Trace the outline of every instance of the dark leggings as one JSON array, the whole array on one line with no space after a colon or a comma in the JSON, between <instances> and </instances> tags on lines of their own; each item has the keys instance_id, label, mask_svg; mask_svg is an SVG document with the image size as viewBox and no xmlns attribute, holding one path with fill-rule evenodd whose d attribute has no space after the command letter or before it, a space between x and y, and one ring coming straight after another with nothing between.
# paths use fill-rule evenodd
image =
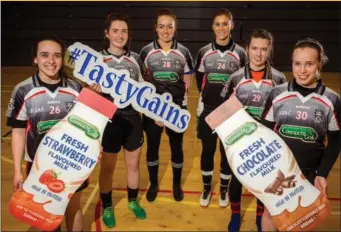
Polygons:
<instances>
[{"instance_id":1,"label":"dark leggings","mask_svg":"<svg viewBox=\"0 0 341 232\"><path fill-rule=\"evenodd\" d=\"M198 125L197 129L198 133L198 137L202 142L201 165L202 176L204 185L208 186L211 184L214 167L214 155L216 150L217 144L217 139L219 139L220 151L221 156L220 167L220 178L221 188L227 188L229 183L230 178L232 173L231 169L228 163L224 147L222 143L215 132L214 134L212 130L205 121L205 117L210 113L208 111L202 113L198 118Z\"/></svg>"},{"instance_id":2,"label":"dark leggings","mask_svg":"<svg viewBox=\"0 0 341 232\"><path fill-rule=\"evenodd\" d=\"M154 184L158 183L158 177L159 155L159 150L162 132L163 132L164 128L157 125L154 120L147 117L143 115L143 128L146 133L147 141L147 155L146 155L150 181L153 185ZM166 132L169 138L169 142L171 151L171 157L173 172L173 184L181 184L181 177L183 162L183 133L178 133L166 127Z\"/></svg>"},{"instance_id":3,"label":"dark leggings","mask_svg":"<svg viewBox=\"0 0 341 232\"><path fill-rule=\"evenodd\" d=\"M212 172L214 169L214 156L216 149L217 140L217 136L218 135L214 134L208 139L202 140L202 144L201 165L201 170L204 172ZM219 146L221 156L220 165L220 173L229 176L232 172L228 163L223 144L220 141Z\"/></svg>"}]
</instances>

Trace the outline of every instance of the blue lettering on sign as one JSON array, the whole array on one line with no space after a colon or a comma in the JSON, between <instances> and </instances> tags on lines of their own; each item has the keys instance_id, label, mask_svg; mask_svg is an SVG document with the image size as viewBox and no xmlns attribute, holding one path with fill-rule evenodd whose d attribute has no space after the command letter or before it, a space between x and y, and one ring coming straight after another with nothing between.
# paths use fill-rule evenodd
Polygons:
<instances>
[{"instance_id":1,"label":"blue lettering on sign","mask_svg":"<svg viewBox=\"0 0 341 232\"><path fill-rule=\"evenodd\" d=\"M237 167L237 172L241 175L249 174L252 178L259 174L263 177L267 175L276 169L274 165L275 162L280 159L281 155L278 151L283 147L279 144L277 140L274 140L267 145L264 140L260 138L238 154L245 161Z\"/></svg>"},{"instance_id":2,"label":"blue lettering on sign","mask_svg":"<svg viewBox=\"0 0 341 232\"><path fill-rule=\"evenodd\" d=\"M48 153L48 155L55 159L54 164L55 165L67 171L69 167L77 170L81 170L81 166L85 167L90 169L93 168L97 161L83 154L87 152L89 147L80 141L64 133L62 136L60 141L53 138L49 136L45 136L41 144L44 145L51 149Z\"/></svg>"},{"instance_id":3,"label":"blue lettering on sign","mask_svg":"<svg viewBox=\"0 0 341 232\"><path fill-rule=\"evenodd\" d=\"M97 83L101 86L102 92L109 94L116 100L114 101L118 108L124 108L130 105L136 110L155 120L163 122L165 126L177 132L184 132L188 127L191 116L188 111L173 103L172 97L168 92L161 95L156 93L155 86L147 82L138 82L131 78L128 70L118 70L108 67L106 63L103 62L103 57L101 54L87 46L77 42L72 45L68 48L69 58L66 62L66 65L74 69L73 73L75 77L88 84Z\"/></svg>"}]
</instances>

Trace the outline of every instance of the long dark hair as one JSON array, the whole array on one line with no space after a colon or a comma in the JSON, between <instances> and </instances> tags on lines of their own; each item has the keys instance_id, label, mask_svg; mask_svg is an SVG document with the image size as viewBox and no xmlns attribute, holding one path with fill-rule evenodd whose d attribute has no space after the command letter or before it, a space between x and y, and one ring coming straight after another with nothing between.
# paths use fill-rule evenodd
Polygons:
<instances>
[{"instance_id":1,"label":"long dark hair","mask_svg":"<svg viewBox=\"0 0 341 232\"><path fill-rule=\"evenodd\" d=\"M40 38L36 40L33 46L32 51L32 59L34 60L37 56L38 48L40 43L44 41L51 41L56 43L61 47L62 57L62 64L60 69L58 73L60 77L67 77L67 75L64 68L64 58L66 50L64 43L58 37L54 35L52 35L52 36ZM33 65L36 66L36 64Z\"/></svg>"},{"instance_id":2,"label":"long dark hair","mask_svg":"<svg viewBox=\"0 0 341 232\"><path fill-rule=\"evenodd\" d=\"M155 27L157 27L157 19L158 21L159 17L164 16L170 16L172 19L173 17L173 19L175 23L175 29L177 29L177 18L174 12L171 10L167 8L163 9L161 9L157 11L157 13L155 23Z\"/></svg>"},{"instance_id":3,"label":"long dark hair","mask_svg":"<svg viewBox=\"0 0 341 232\"><path fill-rule=\"evenodd\" d=\"M114 21L122 21L126 23L127 24L128 32L128 38L127 42L124 46L124 48L126 51L130 50L131 40L131 32L130 27L129 18L127 15L123 15L118 13L110 13L106 18L104 24L104 36L103 45L103 49L108 49L110 46L110 42L108 38L106 37L105 32L105 31L109 32L111 24Z\"/></svg>"}]
</instances>

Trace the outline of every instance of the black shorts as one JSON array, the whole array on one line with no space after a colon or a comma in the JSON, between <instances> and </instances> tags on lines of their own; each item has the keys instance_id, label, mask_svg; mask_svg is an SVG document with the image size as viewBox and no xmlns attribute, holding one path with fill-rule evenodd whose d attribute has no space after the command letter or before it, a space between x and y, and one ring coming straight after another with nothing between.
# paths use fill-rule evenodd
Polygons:
<instances>
[{"instance_id":1,"label":"black shorts","mask_svg":"<svg viewBox=\"0 0 341 232\"><path fill-rule=\"evenodd\" d=\"M116 115L112 118L112 122L108 122L104 131L102 142L103 152L114 153L118 153L121 149L122 145L127 151L133 151L141 147L144 141L142 126L141 116L138 114L134 115Z\"/></svg>"},{"instance_id":2,"label":"black shorts","mask_svg":"<svg viewBox=\"0 0 341 232\"><path fill-rule=\"evenodd\" d=\"M80 192L81 191L89 186L89 179L86 179L80 186L76 191L76 192ZM34 162L28 162L27 160L26 165L26 177L28 176L32 167L33 163Z\"/></svg>"},{"instance_id":3,"label":"black shorts","mask_svg":"<svg viewBox=\"0 0 341 232\"><path fill-rule=\"evenodd\" d=\"M183 136L184 132L176 132L173 130L165 126L163 127L158 126L155 122L155 120L143 115L143 130L146 132L147 136L150 135L161 135L165 127L166 133L169 136Z\"/></svg>"},{"instance_id":4,"label":"black shorts","mask_svg":"<svg viewBox=\"0 0 341 232\"><path fill-rule=\"evenodd\" d=\"M198 117L197 122L197 138L202 139L200 140L212 139L217 138L217 134L215 132L213 135L213 131L209 126L205 120L205 118L209 113L202 112L200 116Z\"/></svg>"},{"instance_id":5,"label":"black shorts","mask_svg":"<svg viewBox=\"0 0 341 232\"><path fill-rule=\"evenodd\" d=\"M303 174L309 182L313 185L314 185L314 181L316 176L316 172L317 174L316 170L310 169L303 169L301 170Z\"/></svg>"}]
</instances>

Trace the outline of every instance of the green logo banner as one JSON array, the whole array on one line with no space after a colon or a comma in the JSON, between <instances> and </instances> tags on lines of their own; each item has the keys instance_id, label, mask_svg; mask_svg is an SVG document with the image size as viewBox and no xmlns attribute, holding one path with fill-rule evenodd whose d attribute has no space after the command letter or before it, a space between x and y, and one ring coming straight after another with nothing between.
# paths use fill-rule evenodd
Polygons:
<instances>
[{"instance_id":1,"label":"green logo banner","mask_svg":"<svg viewBox=\"0 0 341 232\"><path fill-rule=\"evenodd\" d=\"M279 133L285 137L296 139L300 139L305 142L315 142L317 138L317 133L314 129L310 127L306 127L289 125L282 125L279 130Z\"/></svg>"},{"instance_id":2,"label":"green logo banner","mask_svg":"<svg viewBox=\"0 0 341 232\"><path fill-rule=\"evenodd\" d=\"M173 72L154 72L154 74L153 75L156 80L161 81L165 81L174 82L178 81L179 77L178 77L177 73Z\"/></svg>"},{"instance_id":3,"label":"green logo banner","mask_svg":"<svg viewBox=\"0 0 341 232\"><path fill-rule=\"evenodd\" d=\"M224 141L226 145L232 145L247 135L250 135L256 131L258 127L256 123L254 122L246 122L234 131L228 136L226 137Z\"/></svg>"},{"instance_id":4,"label":"green logo banner","mask_svg":"<svg viewBox=\"0 0 341 232\"><path fill-rule=\"evenodd\" d=\"M97 127L87 122L83 119L77 116L73 115L72 115L68 117L68 122L72 125L85 132L86 136L87 136L92 139L96 140L100 137L100 133Z\"/></svg>"},{"instance_id":5,"label":"green logo banner","mask_svg":"<svg viewBox=\"0 0 341 232\"><path fill-rule=\"evenodd\" d=\"M37 126L38 132L40 134L46 133L48 131L61 120L49 120L47 121L43 121L39 122Z\"/></svg>"}]
</instances>

